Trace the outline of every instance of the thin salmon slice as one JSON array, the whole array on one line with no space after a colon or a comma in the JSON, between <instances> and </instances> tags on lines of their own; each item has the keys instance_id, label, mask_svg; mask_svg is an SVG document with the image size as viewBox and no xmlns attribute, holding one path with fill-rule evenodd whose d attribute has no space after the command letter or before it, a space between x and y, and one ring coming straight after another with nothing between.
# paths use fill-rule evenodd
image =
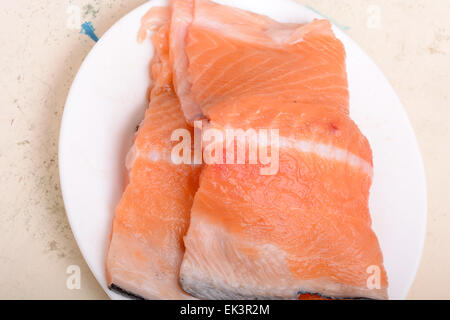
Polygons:
<instances>
[{"instance_id":1,"label":"thin salmon slice","mask_svg":"<svg viewBox=\"0 0 450 320\"><path fill-rule=\"evenodd\" d=\"M261 175L262 165L212 164L204 168L191 212L190 228L184 239L186 250L180 272L180 280L184 290L197 297L207 299L297 299L305 295L335 298L360 298L387 299L388 281L378 240L373 230L368 204L373 172L372 151L367 140L349 116L349 98L344 47L334 34L328 21L318 20L306 25L282 24L264 17L204 0L180 1L192 8L192 17L185 19L184 49L181 44L177 49L185 52L187 63L180 78L189 79L184 87L192 103L181 106L188 109L195 105L208 120L210 127L220 129L278 129L280 134L279 147L279 167L275 175ZM377 270L375 285L371 285L370 270Z\"/></svg>"},{"instance_id":2,"label":"thin salmon slice","mask_svg":"<svg viewBox=\"0 0 450 320\"><path fill-rule=\"evenodd\" d=\"M173 72L173 84L179 99L182 105L182 110L187 121L192 125L195 120L198 120L203 118L202 112L198 103L193 98L191 94L191 84L187 78L188 60L185 50L185 39L187 35L188 29L192 22L193 17L194 1L192 0L173 0L171 3L171 15L170 42L170 60Z\"/></svg>"},{"instance_id":3,"label":"thin salmon slice","mask_svg":"<svg viewBox=\"0 0 450 320\"><path fill-rule=\"evenodd\" d=\"M169 60L168 27L168 15L159 8L147 15L143 21L144 30L139 33L140 40L145 39L147 28L157 28L153 41L156 51L151 67L152 84L150 102L143 121L135 138L134 144L128 156L127 163L129 170L129 183L116 209L106 267L108 284L111 288L138 298L153 299L193 299L181 290L179 283L179 272L184 250L183 239L188 227L190 211L194 195L198 188L199 167L172 164L170 156L173 146L171 135L174 130L182 128L189 129L184 118L179 101L172 86L172 74Z\"/></svg>"}]
</instances>

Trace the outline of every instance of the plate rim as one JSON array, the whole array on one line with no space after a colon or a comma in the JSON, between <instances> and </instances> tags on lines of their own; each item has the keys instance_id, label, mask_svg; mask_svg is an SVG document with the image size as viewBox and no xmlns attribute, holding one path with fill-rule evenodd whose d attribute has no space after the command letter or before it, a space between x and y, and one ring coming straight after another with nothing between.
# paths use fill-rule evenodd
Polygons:
<instances>
[{"instance_id":1,"label":"plate rim","mask_svg":"<svg viewBox=\"0 0 450 320\"><path fill-rule=\"evenodd\" d=\"M76 213L70 211L67 199L68 189L66 174L64 170L65 155L62 147L64 144L67 125L64 125L69 121L71 100L72 102L75 89L80 81L80 75L95 55L96 52L115 30L120 28L127 18L137 11L155 6L151 0L131 10L112 25L92 48L84 59L76 74L72 83L66 100L59 133L58 154L58 163L61 191L67 218L73 235L84 260L93 275L106 294L112 299L121 298L104 285L104 279L99 279L99 275L94 270L81 243L79 232L76 233L74 219ZM422 192L424 196L424 211L421 217L420 225L422 226L420 243L420 247L414 268L414 272L409 281L407 292L402 296L406 299L417 276L423 257L426 239L426 234L428 222L428 187L425 167L421 150L418 139L404 105L388 79L382 70L378 65L347 33L342 30L331 21L336 32L336 27L340 35L346 37L352 43L358 47L367 60L371 61L376 69L383 77L384 82L387 84L401 107L403 115L408 121L408 128L409 132L414 139L414 146L420 165L420 178L422 181ZM322 16L306 6L291 0L283 0L293 3L306 11L318 16Z\"/></svg>"}]
</instances>

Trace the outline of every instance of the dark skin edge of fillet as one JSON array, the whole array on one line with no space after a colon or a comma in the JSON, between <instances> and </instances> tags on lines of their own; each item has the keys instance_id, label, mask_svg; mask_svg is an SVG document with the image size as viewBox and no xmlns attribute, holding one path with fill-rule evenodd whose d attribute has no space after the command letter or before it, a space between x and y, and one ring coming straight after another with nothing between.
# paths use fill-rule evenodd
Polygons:
<instances>
[{"instance_id":1,"label":"dark skin edge of fillet","mask_svg":"<svg viewBox=\"0 0 450 320\"><path fill-rule=\"evenodd\" d=\"M129 298L136 300L145 300L144 298L138 295L136 295L115 285L116 284L111 284L109 287L110 290L114 291L114 292Z\"/></svg>"},{"instance_id":2,"label":"dark skin edge of fillet","mask_svg":"<svg viewBox=\"0 0 450 320\"><path fill-rule=\"evenodd\" d=\"M286 293L288 294L271 295L271 293L260 295L250 295L240 292L239 289L220 286L208 280L198 281L186 278L181 275L179 281L181 288L187 293L196 298L204 300L249 300L253 301L260 300L301 300L299 301L311 300L378 300L371 298L362 296L346 297L335 297L321 293L313 292L306 292L306 290L298 290L296 294Z\"/></svg>"},{"instance_id":3,"label":"dark skin edge of fillet","mask_svg":"<svg viewBox=\"0 0 450 320\"><path fill-rule=\"evenodd\" d=\"M109 286L109 289L116 293L135 300L147 300L142 297L138 295L136 295L113 284ZM364 298L341 298L327 297L322 295L318 293L303 292L299 292L299 296L309 294L315 296L319 296L325 299L330 300L371 300L375 301L374 299Z\"/></svg>"}]
</instances>

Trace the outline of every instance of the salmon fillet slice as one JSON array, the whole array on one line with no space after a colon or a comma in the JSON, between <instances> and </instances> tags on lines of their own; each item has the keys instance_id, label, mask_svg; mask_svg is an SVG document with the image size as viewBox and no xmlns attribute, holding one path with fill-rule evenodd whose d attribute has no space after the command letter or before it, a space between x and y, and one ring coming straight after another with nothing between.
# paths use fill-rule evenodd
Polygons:
<instances>
[{"instance_id":1,"label":"salmon fillet slice","mask_svg":"<svg viewBox=\"0 0 450 320\"><path fill-rule=\"evenodd\" d=\"M151 67L152 84L150 102L143 121L135 138L134 145L128 155L127 164L129 171L129 183L116 209L106 267L108 285L112 288L140 298L151 299L193 299L181 290L179 283L179 271L184 252L183 237L187 230L193 198L198 186L199 167L172 164L170 156L173 146L171 135L174 130L182 128L189 129L186 123L177 97L172 86L172 74L169 60L168 27L168 14L162 13L160 7L143 18L143 28L157 28L153 41L156 51ZM140 40L145 39L146 29L140 31Z\"/></svg>"},{"instance_id":2,"label":"salmon fillet slice","mask_svg":"<svg viewBox=\"0 0 450 320\"><path fill-rule=\"evenodd\" d=\"M334 35L328 21L318 20L306 25L281 24L268 18L203 0L191 1L192 14L185 32L184 49L187 61L181 77L189 80L185 87L190 98L208 120L210 127L219 129L278 129L280 134L279 149L279 167L275 175L261 175L262 165L212 164L204 168L191 212L190 228L184 239L186 250L180 272L180 280L184 290L197 297L207 299L297 299L299 295L308 294L334 298L362 298L387 299L388 281L378 240L373 230L368 204L373 172L372 153L369 143L349 116L349 99L344 46ZM376 285L370 286L368 270L378 270ZM181 98L183 109L193 105L184 105Z\"/></svg>"},{"instance_id":3,"label":"salmon fillet slice","mask_svg":"<svg viewBox=\"0 0 450 320\"><path fill-rule=\"evenodd\" d=\"M170 42L170 60L173 72L173 84L182 105L182 110L187 121L192 125L195 120L198 120L203 118L202 112L198 103L193 98L191 94L191 84L187 78L188 62L187 56L185 50L185 40L189 26L191 25L193 16L194 2L193 0L173 0L171 3L171 15Z\"/></svg>"}]
</instances>

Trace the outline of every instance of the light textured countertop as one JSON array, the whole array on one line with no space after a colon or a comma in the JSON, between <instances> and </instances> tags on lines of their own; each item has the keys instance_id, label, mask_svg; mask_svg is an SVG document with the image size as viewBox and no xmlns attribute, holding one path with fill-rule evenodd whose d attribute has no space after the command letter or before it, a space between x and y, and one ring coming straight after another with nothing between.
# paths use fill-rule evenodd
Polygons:
<instances>
[{"instance_id":1,"label":"light textured countertop","mask_svg":"<svg viewBox=\"0 0 450 320\"><path fill-rule=\"evenodd\" d=\"M91 21L99 37L122 16L146 0L2 0L0 7L0 218L0 298L57 299L103 299L107 297L91 274L79 251L66 218L59 185L57 152L59 128L66 97L72 81L85 56L94 45L94 41L74 28L73 13L79 8L82 21ZM450 260L450 144L450 25L447 20L450 13L450 0L298 0L304 4L309 5L341 26L373 59L381 68L401 98L416 133L425 162L429 195L428 230L422 263L409 297L424 299L450 299L450 275L448 271ZM67 267L77 264L81 269L81 290L67 289Z\"/></svg>"}]
</instances>

